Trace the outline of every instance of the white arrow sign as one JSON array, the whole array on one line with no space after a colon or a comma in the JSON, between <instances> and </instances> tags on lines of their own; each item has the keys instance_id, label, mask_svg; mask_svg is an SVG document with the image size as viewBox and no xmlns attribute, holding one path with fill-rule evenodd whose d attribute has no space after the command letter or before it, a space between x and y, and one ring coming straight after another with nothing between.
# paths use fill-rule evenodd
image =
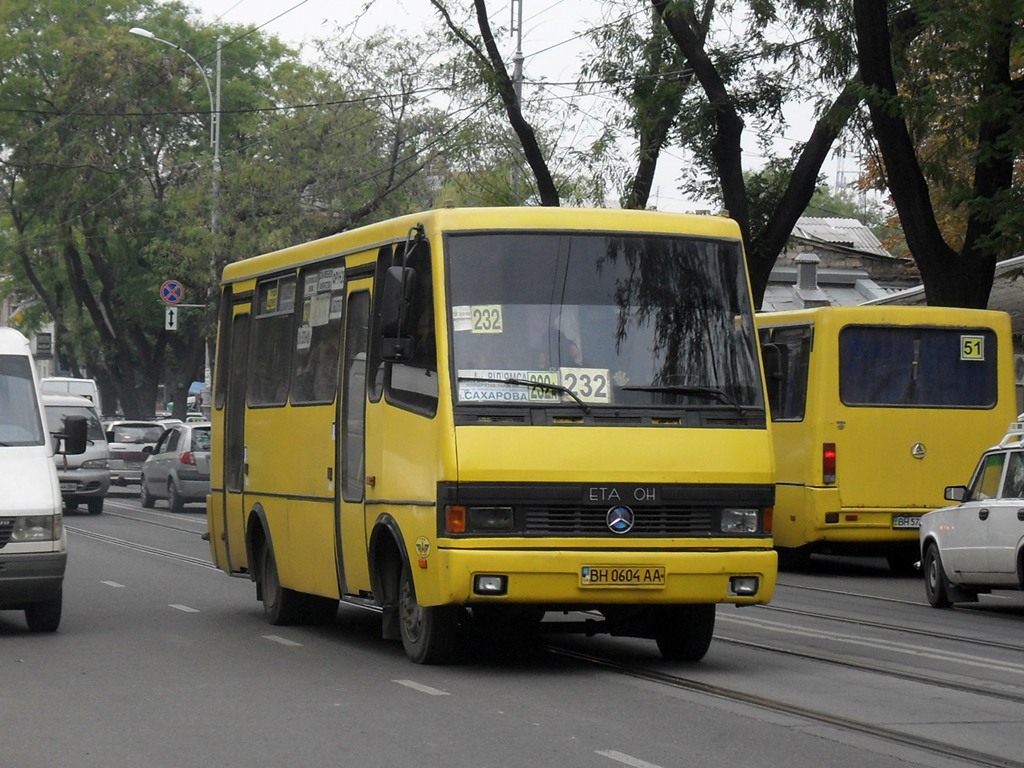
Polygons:
<instances>
[{"instance_id":1,"label":"white arrow sign","mask_svg":"<svg viewBox=\"0 0 1024 768\"><path fill-rule=\"evenodd\" d=\"M176 331L178 326L177 321L178 307L174 306L168 306L165 310L165 330L172 331Z\"/></svg>"}]
</instances>

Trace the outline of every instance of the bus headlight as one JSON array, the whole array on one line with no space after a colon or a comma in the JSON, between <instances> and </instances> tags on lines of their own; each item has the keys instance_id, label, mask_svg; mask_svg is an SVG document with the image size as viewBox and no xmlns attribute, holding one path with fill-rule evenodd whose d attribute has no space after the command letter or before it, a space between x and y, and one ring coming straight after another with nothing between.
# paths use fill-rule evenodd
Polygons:
<instances>
[{"instance_id":1,"label":"bus headlight","mask_svg":"<svg viewBox=\"0 0 1024 768\"><path fill-rule=\"evenodd\" d=\"M512 507L468 507L468 531L484 533L495 532L511 532L513 528L514 518Z\"/></svg>"},{"instance_id":2,"label":"bus headlight","mask_svg":"<svg viewBox=\"0 0 1024 768\"><path fill-rule=\"evenodd\" d=\"M720 528L722 533L739 534L755 533L759 532L759 517L757 509L743 508L724 508L721 512Z\"/></svg>"},{"instance_id":3,"label":"bus headlight","mask_svg":"<svg viewBox=\"0 0 1024 768\"><path fill-rule=\"evenodd\" d=\"M507 594L508 588L508 578L504 575L478 574L474 576L474 593L478 595L501 596Z\"/></svg>"},{"instance_id":4,"label":"bus headlight","mask_svg":"<svg viewBox=\"0 0 1024 768\"><path fill-rule=\"evenodd\" d=\"M730 593L737 596L752 596L757 594L759 583L758 577L754 576L734 576L730 578Z\"/></svg>"},{"instance_id":5,"label":"bus headlight","mask_svg":"<svg viewBox=\"0 0 1024 768\"><path fill-rule=\"evenodd\" d=\"M514 528L514 511L512 507L498 506L472 506L450 505L445 508L445 525L447 533L463 534L476 533L503 533L512 532Z\"/></svg>"}]
</instances>

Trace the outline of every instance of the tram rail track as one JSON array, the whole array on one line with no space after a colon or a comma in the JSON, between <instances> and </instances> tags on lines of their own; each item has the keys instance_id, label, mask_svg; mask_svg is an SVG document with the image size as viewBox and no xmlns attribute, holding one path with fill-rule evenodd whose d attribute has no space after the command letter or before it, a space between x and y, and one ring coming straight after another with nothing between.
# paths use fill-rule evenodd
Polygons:
<instances>
[{"instance_id":1,"label":"tram rail track","mask_svg":"<svg viewBox=\"0 0 1024 768\"><path fill-rule=\"evenodd\" d=\"M664 672L657 671L570 649L547 645L547 652L616 674L693 693L710 696L733 703L747 705L778 714L783 714L850 733L860 734L888 743L916 749L933 756L962 761L970 765L997 768L1021 768L1022 764L1019 760L970 748L845 716L815 710L788 702Z\"/></svg>"},{"instance_id":2,"label":"tram rail track","mask_svg":"<svg viewBox=\"0 0 1024 768\"><path fill-rule=\"evenodd\" d=\"M611 673L788 716L832 729L838 733L857 734L885 744L916 750L924 755L962 762L966 765L1021 768L1024 764L1018 759L914 733L900 727L815 709L776 697L746 691L644 666L553 644L543 643L545 652ZM983 697L1013 705L1024 705L1024 687L998 688L998 681L980 685L978 680L929 674L899 665L866 659L861 655L805 650L783 643L762 642L734 636L722 627L715 635L716 643L839 667L860 673L881 675L943 690ZM839 615L835 613L770 605L755 608L761 616L788 617L894 633L1015 653L1024 650L1021 646L981 638L939 633L904 624ZM217 570L208 560L73 526L65 526L71 534L200 567ZM196 528L142 516L110 512L113 516L199 536ZM848 597L861 597L848 591L803 587L820 592L833 592ZM867 598L920 605L907 600L861 595ZM1024 674L1024 664L1002 662L1014 666L1015 674Z\"/></svg>"}]
</instances>

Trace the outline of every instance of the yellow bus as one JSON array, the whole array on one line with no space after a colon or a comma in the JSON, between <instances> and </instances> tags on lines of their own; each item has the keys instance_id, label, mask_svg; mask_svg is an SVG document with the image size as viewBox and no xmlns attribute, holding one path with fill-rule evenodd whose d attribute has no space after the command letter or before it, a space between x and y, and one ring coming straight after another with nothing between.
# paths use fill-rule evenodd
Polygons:
<instances>
[{"instance_id":1,"label":"yellow bus","mask_svg":"<svg viewBox=\"0 0 1024 768\"><path fill-rule=\"evenodd\" d=\"M756 318L765 366L775 449L777 480L773 535L784 564L805 562L812 552L885 556L893 572L909 573L918 557L918 529L921 514L944 505L944 487L956 476L968 481L980 452L997 441L1017 415L1010 317L1004 313L984 310L910 306L830 307L763 313Z\"/></svg>"},{"instance_id":2,"label":"yellow bus","mask_svg":"<svg viewBox=\"0 0 1024 768\"><path fill-rule=\"evenodd\" d=\"M771 442L753 312L739 229L728 218L633 211L539 208L443 209L410 215L232 263L223 272L212 416L214 446L208 516L213 561L225 572L250 578L271 624L331 622L341 600L381 610L384 638L399 640L415 663L443 663L456 654L467 631L519 629L610 633L654 639L665 658L700 660L712 639L716 604L756 605L772 598L778 566L769 528L774 489Z\"/></svg>"}]
</instances>

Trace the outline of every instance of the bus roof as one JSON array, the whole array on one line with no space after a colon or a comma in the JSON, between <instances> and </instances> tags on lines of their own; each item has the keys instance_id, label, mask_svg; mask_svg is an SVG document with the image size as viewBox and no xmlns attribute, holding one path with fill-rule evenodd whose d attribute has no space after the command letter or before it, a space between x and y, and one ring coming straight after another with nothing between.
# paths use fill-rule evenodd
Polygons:
<instances>
[{"instance_id":1,"label":"bus roof","mask_svg":"<svg viewBox=\"0 0 1024 768\"><path fill-rule=\"evenodd\" d=\"M718 238L740 239L740 230L735 221L724 216L718 216L619 209L600 209L557 207L494 207L456 208L435 209L402 216L305 243L298 244L227 265L223 274L223 282L228 283L287 266L292 266L330 256L377 248L404 236L414 227L422 223L429 231L448 230L473 231L511 229L606 231L631 231L661 234L677 234L683 232Z\"/></svg>"},{"instance_id":2,"label":"bus roof","mask_svg":"<svg viewBox=\"0 0 1024 768\"><path fill-rule=\"evenodd\" d=\"M757 327L769 327L813 323L824 326L829 325L839 327L850 324L904 325L935 324L956 327L960 326L971 327L1009 323L1009 315L1003 311L954 307L942 307L915 305L855 305L851 306L830 306L756 313L755 320Z\"/></svg>"}]
</instances>

